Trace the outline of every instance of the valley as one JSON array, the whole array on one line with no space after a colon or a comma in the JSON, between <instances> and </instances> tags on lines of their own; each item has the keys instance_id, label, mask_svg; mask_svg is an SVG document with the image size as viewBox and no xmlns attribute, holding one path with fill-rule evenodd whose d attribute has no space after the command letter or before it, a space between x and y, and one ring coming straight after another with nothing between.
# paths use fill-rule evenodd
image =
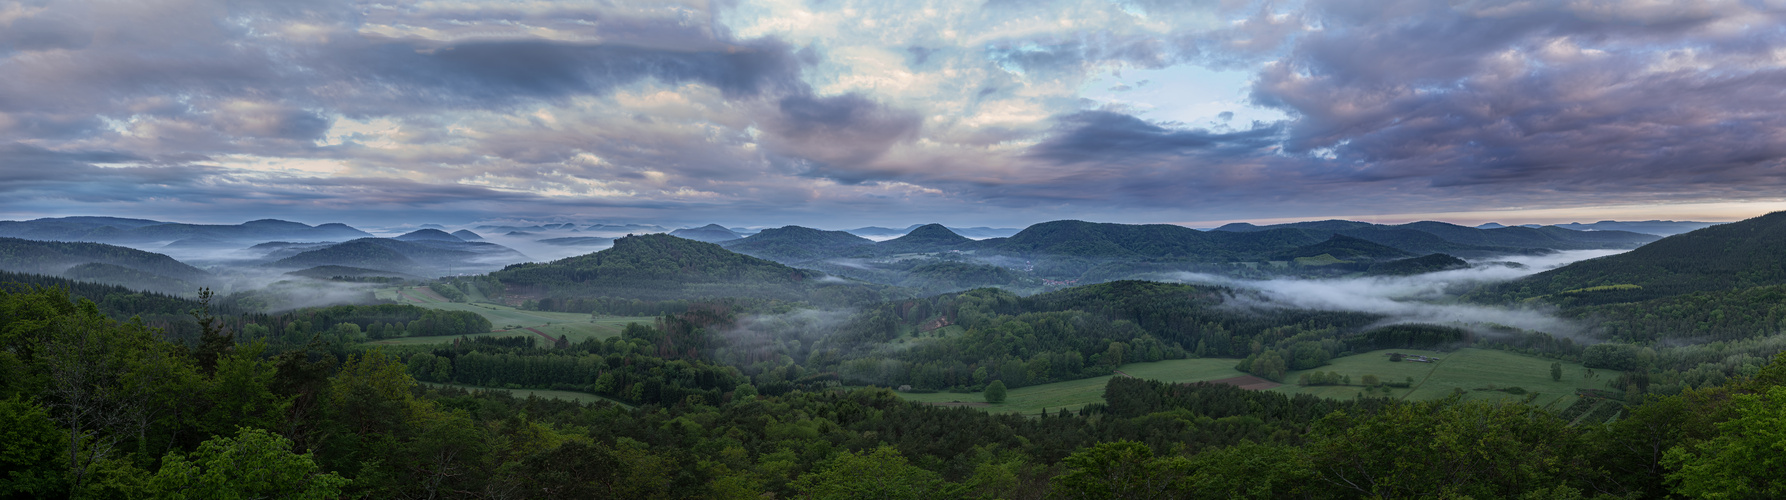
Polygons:
<instances>
[{"instance_id":1,"label":"valley","mask_svg":"<svg viewBox=\"0 0 1786 500\"><path fill-rule=\"evenodd\" d=\"M1786 278L1775 271L1785 212L1668 236L1558 226L1477 228L1432 222L1389 225L1338 220L1212 229L1057 220L975 240L937 223L851 233L792 226L743 231L714 224L681 228L573 223L414 229L387 237L341 225L254 223L196 228L96 219L0 224L8 234L59 235L118 243L0 238L7 331L0 369L43 374L7 380L0 395L48 391L58 365L21 361L64 357L86 331L101 332L110 348L132 351L129 370L176 370L204 383L201 423L160 420L139 430L170 443L184 432L212 432L234 413L307 429L291 435L335 474L369 480L366 492L404 489L344 466L374 455L416 475L431 469L411 453L452 432L505 448L466 455L553 471L538 443L584 436L601 446L556 461L601 457L616 466L702 470L693 450L715 448L738 472L688 483L690 498L715 492L729 481L758 481L748 491L804 492L785 478L815 477L850 450L919 458L939 480L965 489L990 467L1073 468L1118 447L1156 458L1134 459L1158 471L1242 452L1327 466L1383 450L1416 453L1386 436L1411 428L1423 439L1454 439L1481 420L1519 455L1486 466L1499 471L1522 459L1620 463L1621 469L1564 468L1533 479L1566 485L1618 480L1636 497L1666 490L1655 458L1626 453L1622 439L1659 439L1648 446L1694 447L1698 437L1643 438L1642 428L1690 426L1694 435L1719 436L1733 402L1784 379ZM349 424L405 437L399 447L346 439ZM1486 450L1487 440L1432 461L1454 465ZM541 261L528 254L585 244L603 246ZM68 415L30 402L8 411L61 419ZM142 243L157 231L190 235L179 244ZM225 387L264 388L240 407ZM484 488L520 484L491 474L475 481ZM169 382L156 387L164 399L188 390ZM324 233L355 237L335 242L297 240ZM72 324L98 324L97 331L35 326ZM1300 464L1271 474L1306 478ZM1194 474L1231 474L1200 464Z\"/></svg>"}]
</instances>

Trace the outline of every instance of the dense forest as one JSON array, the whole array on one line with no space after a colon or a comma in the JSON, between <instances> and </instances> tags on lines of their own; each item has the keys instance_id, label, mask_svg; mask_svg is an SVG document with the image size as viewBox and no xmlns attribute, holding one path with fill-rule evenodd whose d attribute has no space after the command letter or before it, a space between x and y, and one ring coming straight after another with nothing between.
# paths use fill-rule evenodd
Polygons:
<instances>
[{"instance_id":1,"label":"dense forest","mask_svg":"<svg viewBox=\"0 0 1786 500\"><path fill-rule=\"evenodd\" d=\"M1469 266L1450 254L1417 257L1364 236L1438 238L1452 249L1566 237L1575 245L1620 244L1628 235L1569 236L1531 228L1487 234L1467 228L1316 223L1191 234L1170 227L1045 223L1007 239L973 243L937 225L889 242L865 243L799 228L766 231L728 245L825 239L861 258L827 265L871 268L904 281L878 286L735 253L721 246L658 234L621 238L607 251L477 275L433 279L350 275L350 267L315 269L335 281L412 280L454 304L399 304L372 299L373 284L294 280L219 297L202 288L191 298L27 273L0 276L0 392L0 498L1415 498L1768 498L1786 495L1778 429L1786 426L1786 283L1774 282L1767 259L1771 218L1667 238L1656 245L1716 241L1733 259L1704 269L1671 264L1677 253L1637 251L1481 289L1463 299L1553 314L1584 327L1555 334L1486 323L1417 323L1381 314L1289 308L1249 289L1122 279L1080 286L1039 275L1118 276L1166 270L1216 246L1323 274L1404 276ZM1581 389L1573 405L1538 406L1506 387L1510 399L1482 401L1461 391L1426 401L1371 397L1329 399L1208 383L1174 384L1129 377L1124 364L1208 357L1265 380L1309 386L1409 387L1415 380L1355 380L1321 368L1358 353L1393 349L1450 350L1465 346L1542 357L1558 380L1564 363L1577 363L1604 388ZM648 318L579 337L491 333L490 301L540 311ZM992 412L1010 391L1102 376L1103 402L1015 414ZM974 247L994 254L1034 243L1062 256L1045 261L990 261L947 252L920 258L897 252ZM357 294L358 305L274 307L307 286ZM917 393L949 391L988 401L988 408L910 403L888 388ZM470 244L425 239L401 245L448 245L400 255L423 260ZM1694 272L1740 275L1704 288L1673 286ZM1568 281L1610 260L1625 274L1588 282ZM526 391L570 391L578 401L515 396ZM121 264L89 263L75 275L106 274ZM1105 261L1112 251L1141 257Z\"/></svg>"},{"instance_id":2,"label":"dense forest","mask_svg":"<svg viewBox=\"0 0 1786 500\"><path fill-rule=\"evenodd\" d=\"M1329 400L1207 384L1169 384L1116 377L1105 388L1105 403L1075 411L1014 415L906 403L884 389L840 390L797 377L772 394L736 368L716 363L729 340L708 333L726 328L725 311L701 309L630 328L620 338L552 348L505 340L472 340L404 352L358 347L337 353L314 342L269 355L278 338L247 338L198 310L199 339L176 343L138 321L114 319L62 289L16 288L0 294L0 373L0 495L18 497L133 498L736 498L789 497L812 498L1380 498L1423 497L1524 498L1775 497L1786 493L1776 431L1786 425L1786 356L1722 385L1633 400L1626 415L1609 424L1580 424L1517 402ZM484 384L589 383L629 405L532 399L421 383L446 380ZM1073 303L1122 312L1126 303L1070 294L989 306L1008 313ZM381 321L395 309L310 311L308 321ZM1175 316L1155 313L1134 323L1140 330ZM1375 340L1394 343L1424 334L1405 330Z\"/></svg>"}]
</instances>

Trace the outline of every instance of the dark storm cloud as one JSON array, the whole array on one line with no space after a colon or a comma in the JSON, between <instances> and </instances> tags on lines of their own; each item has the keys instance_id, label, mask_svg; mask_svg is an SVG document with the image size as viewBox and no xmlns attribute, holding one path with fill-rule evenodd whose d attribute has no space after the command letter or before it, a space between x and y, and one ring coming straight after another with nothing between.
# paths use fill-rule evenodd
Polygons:
<instances>
[{"instance_id":1,"label":"dark storm cloud","mask_svg":"<svg viewBox=\"0 0 1786 500\"><path fill-rule=\"evenodd\" d=\"M1242 132L1216 133L1205 130L1181 130L1169 129L1126 114L1104 111L1087 111L1057 118L1056 134L1030 150L1029 157L1065 164L1088 162L1118 162L1137 157L1180 156L1201 151L1210 155L1230 154L1251 157L1276 144L1282 129L1274 126L1266 126Z\"/></svg>"},{"instance_id":2,"label":"dark storm cloud","mask_svg":"<svg viewBox=\"0 0 1786 500\"><path fill-rule=\"evenodd\" d=\"M343 76L357 73L365 86L390 89L395 99L416 99L418 104L482 106L507 103L526 98L553 99L578 95L604 95L616 88L650 78L669 84L696 82L717 86L729 97L744 97L798 90L799 64L789 47L773 40L759 40L702 51L670 50L621 45L601 45L540 41L467 42L426 50L404 40L367 41L361 46L336 52Z\"/></svg>"},{"instance_id":3,"label":"dark storm cloud","mask_svg":"<svg viewBox=\"0 0 1786 500\"><path fill-rule=\"evenodd\" d=\"M48 182L74 182L94 180L111 169L96 167L92 163L116 163L142 160L129 154L107 151L60 152L20 143L0 144L0 192L17 191L37 183Z\"/></svg>"},{"instance_id":4,"label":"dark storm cloud","mask_svg":"<svg viewBox=\"0 0 1786 500\"><path fill-rule=\"evenodd\" d=\"M1732 3L1680 3L1652 13L1647 5L1593 10L1580 3L1541 2L1512 5L1342 1L1318 4L1323 30L1303 35L1287 58L1261 72L1252 94L1255 101L1293 114L1285 149L1297 153L1325 151L1355 166L1343 169L1311 168L1307 174L1322 179L1423 184L1440 192L1486 194L1512 191L1557 190L1593 198L1613 193L1665 193L1739 196L1760 186L1779 187L1786 150L1779 141L1786 119L1769 111L1786 106L1786 72L1770 52L1786 42L1779 13Z\"/></svg>"},{"instance_id":5,"label":"dark storm cloud","mask_svg":"<svg viewBox=\"0 0 1786 500\"><path fill-rule=\"evenodd\" d=\"M880 176L867 164L882 155L896 143L917 137L922 120L915 113L891 108L857 94L822 97L801 94L782 98L777 105L779 114L769 126L779 151L805 160L809 175L828 177L844 182L859 182Z\"/></svg>"}]
</instances>

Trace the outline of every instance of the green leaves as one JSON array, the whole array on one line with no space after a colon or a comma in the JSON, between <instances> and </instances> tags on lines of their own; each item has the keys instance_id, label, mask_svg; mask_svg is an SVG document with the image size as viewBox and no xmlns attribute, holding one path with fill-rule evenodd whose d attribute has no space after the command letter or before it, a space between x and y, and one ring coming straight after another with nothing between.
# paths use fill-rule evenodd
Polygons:
<instances>
[{"instance_id":1,"label":"green leaves","mask_svg":"<svg viewBox=\"0 0 1786 500\"><path fill-rule=\"evenodd\" d=\"M1007 397L1007 390L1006 386L1002 380L997 380L989 384L984 391L983 396L987 403L1003 403Z\"/></svg>"},{"instance_id":2,"label":"green leaves","mask_svg":"<svg viewBox=\"0 0 1786 500\"><path fill-rule=\"evenodd\" d=\"M63 469L66 465L61 453L66 450L68 436L51 420L47 409L14 396L11 400L0 400L0 484L0 497L27 497L50 498L63 490Z\"/></svg>"},{"instance_id":3,"label":"green leaves","mask_svg":"<svg viewBox=\"0 0 1786 500\"><path fill-rule=\"evenodd\" d=\"M228 500L262 498L321 499L338 497L349 481L333 473L322 473L309 454L296 454L291 451L292 443L283 437L259 429L241 428L234 437L218 437L202 443L189 457L174 452L164 457L161 469L148 481L147 488L153 497L174 500L195 499Z\"/></svg>"},{"instance_id":4,"label":"green leaves","mask_svg":"<svg viewBox=\"0 0 1786 500\"><path fill-rule=\"evenodd\" d=\"M1676 482L1675 492L1693 498L1729 499L1786 497L1786 460L1786 386L1774 386L1763 394L1742 394L1734 397L1734 405L1739 417L1717 425L1721 433L1715 438L1690 446L1676 446L1668 451L1662 461L1675 471L1668 474L1669 480Z\"/></svg>"},{"instance_id":5,"label":"green leaves","mask_svg":"<svg viewBox=\"0 0 1786 500\"><path fill-rule=\"evenodd\" d=\"M883 446L861 454L847 451L840 453L818 471L801 476L794 484L797 489L811 498L819 500L884 499L918 499L947 498L957 496L954 485L944 482L938 474L912 465L892 447Z\"/></svg>"},{"instance_id":6,"label":"green leaves","mask_svg":"<svg viewBox=\"0 0 1786 500\"><path fill-rule=\"evenodd\" d=\"M1066 498L1095 500L1114 499L1135 500L1144 499L1171 498L1173 490L1182 488L1184 479L1191 471L1191 461L1182 457L1155 457L1151 449L1140 443L1131 440L1098 444L1073 454L1062 461L1062 465L1068 468L1067 472L1054 480L1054 494Z\"/></svg>"}]
</instances>

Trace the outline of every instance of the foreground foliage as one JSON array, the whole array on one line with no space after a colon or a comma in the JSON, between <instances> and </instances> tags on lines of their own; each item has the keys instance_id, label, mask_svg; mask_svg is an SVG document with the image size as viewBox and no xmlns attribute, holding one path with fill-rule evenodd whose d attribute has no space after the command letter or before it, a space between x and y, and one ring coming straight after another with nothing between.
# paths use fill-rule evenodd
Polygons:
<instances>
[{"instance_id":1,"label":"foreground foliage","mask_svg":"<svg viewBox=\"0 0 1786 500\"><path fill-rule=\"evenodd\" d=\"M340 355L323 344L275 352L262 341L177 343L139 322L115 320L57 288L0 293L0 479L0 495L21 498L993 498L1647 498L1652 497L1755 498L1781 495L1786 356L1728 384L1645 398L1612 424L1575 425L1544 410L1513 402L1336 400L1248 391L1225 385L1160 383L1116 376L1105 387L1105 402L1077 411L1021 416L907 403L883 389L831 390L819 385L789 385L771 395L735 368L713 362L718 350L694 333L719 324L691 315L633 327L621 339L555 348L475 342L411 353L356 349ZM638 408L509 397L506 393L423 388L416 377L459 377L466 367L491 380L559 380L551 361L638 394Z\"/></svg>"}]
</instances>

